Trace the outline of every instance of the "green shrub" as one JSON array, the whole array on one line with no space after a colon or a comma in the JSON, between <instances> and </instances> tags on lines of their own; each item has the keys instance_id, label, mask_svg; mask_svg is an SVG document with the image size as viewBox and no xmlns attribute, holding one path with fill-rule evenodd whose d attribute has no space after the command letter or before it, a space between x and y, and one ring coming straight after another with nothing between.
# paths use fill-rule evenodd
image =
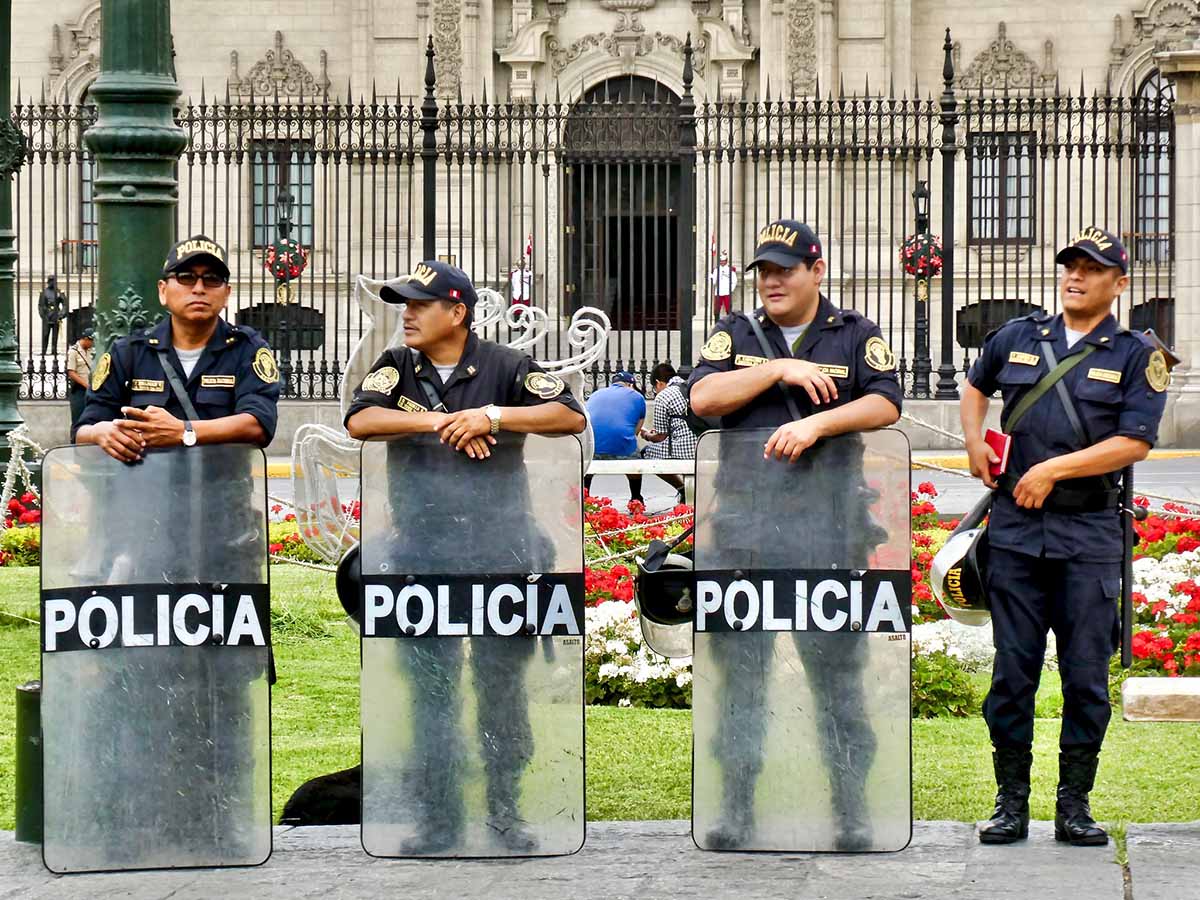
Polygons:
<instances>
[{"instance_id":1,"label":"green shrub","mask_svg":"<svg viewBox=\"0 0 1200 900\"><path fill-rule=\"evenodd\" d=\"M4 566L38 566L40 562L40 526L30 526L9 528L0 533L0 557Z\"/></svg>"},{"instance_id":2,"label":"green shrub","mask_svg":"<svg viewBox=\"0 0 1200 900\"><path fill-rule=\"evenodd\" d=\"M912 714L914 718L934 718L946 716L964 717L972 715L980 709L980 699L970 676L956 659L939 650L931 653L914 655L912 677Z\"/></svg>"}]
</instances>

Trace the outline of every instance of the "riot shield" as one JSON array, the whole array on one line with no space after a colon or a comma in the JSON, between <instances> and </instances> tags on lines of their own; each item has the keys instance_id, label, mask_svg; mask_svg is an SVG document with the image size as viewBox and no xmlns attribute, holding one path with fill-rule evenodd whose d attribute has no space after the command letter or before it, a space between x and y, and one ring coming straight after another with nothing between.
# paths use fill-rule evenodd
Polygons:
<instances>
[{"instance_id":1,"label":"riot shield","mask_svg":"<svg viewBox=\"0 0 1200 900\"><path fill-rule=\"evenodd\" d=\"M495 857L570 854L584 841L582 463L578 439L505 435L486 460L475 461L440 444L435 434L363 444L361 544L362 596L361 693L363 762L362 844L370 855L393 857Z\"/></svg>"},{"instance_id":2,"label":"riot shield","mask_svg":"<svg viewBox=\"0 0 1200 900\"><path fill-rule=\"evenodd\" d=\"M42 578L42 734L44 742L44 863L55 873L262 864L271 854L269 655L269 586L267 570L266 469L263 451L245 446L209 446L151 452L137 465L121 464L93 445L52 449L44 459Z\"/></svg>"},{"instance_id":3,"label":"riot shield","mask_svg":"<svg viewBox=\"0 0 1200 900\"><path fill-rule=\"evenodd\" d=\"M702 849L786 851L888 851L903 849L911 839L910 580L909 447L902 432L887 430L820 441L793 463L762 459L771 430L709 432L700 439L696 460L696 610L693 667L693 838Z\"/></svg>"}]
</instances>

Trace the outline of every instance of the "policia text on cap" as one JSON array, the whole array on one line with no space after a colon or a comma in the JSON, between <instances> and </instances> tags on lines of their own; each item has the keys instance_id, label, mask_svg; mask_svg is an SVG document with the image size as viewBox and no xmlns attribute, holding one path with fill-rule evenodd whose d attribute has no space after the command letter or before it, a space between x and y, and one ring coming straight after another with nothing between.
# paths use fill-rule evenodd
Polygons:
<instances>
[{"instance_id":1,"label":"policia text on cap","mask_svg":"<svg viewBox=\"0 0 1200 900\"><path fill-rule=\"evenodd\" d=\"M1129 284L1127 252L1116 236L1091 226L1059 252L1061 314L1018 318L990 334L963 387L961 417L972 473L996 490L987 531L990 547L985 583L991 609L996 652L991 686L983 710L991 735L998 792L993 818L980 829L981 842L1006 843L1027 837L1034 704L1049 628L1056 634L1064 701L1060 745L1055 837L1073 844L1105 844L1108 835L1092 820L1088 800L1111 710L1107 691L1109 660L1118 643L1118 611L1124 543L1117 485L1123 468L1145 458L1156 439L1169 379L1165 356L1149 338L1123 329L1111 313L1113 303ZM988 462L999 462L981 435L990 397L999 388L1003 397L1001 427L1041 380L1071 361L1078 363L1032 403L1013 430L1007 472L993 479Z\"/></svg>"}]
</instances>

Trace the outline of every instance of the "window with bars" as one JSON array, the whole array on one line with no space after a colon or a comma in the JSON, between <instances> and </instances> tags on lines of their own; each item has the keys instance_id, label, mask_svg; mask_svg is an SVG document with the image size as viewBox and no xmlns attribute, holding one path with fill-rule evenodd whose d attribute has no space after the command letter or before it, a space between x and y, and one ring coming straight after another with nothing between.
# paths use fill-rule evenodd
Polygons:
<instances>
[{"instance_id":1,"label":"window with bars","mask_svg":"<svg viewBox=\"0 0 1200 900\"><path fill-rule=\"evenodd\" d=\"M1168 263L1172 258L1171 232L1173 181L1170 154L1173 130L1174 87L1155 68L1142 82L1137 92L1135 123L1138 150L1135 166L1134 231L1130 248L1135 260L1144 263Z\"/></svg>"},{"instance_id":2,"label":"window with bars","mask_svg":"<svg viewBox=\"0 0 1200 900\"><path fill-rule=\"evenodd\" d=\"M1035 135L1024 132L980 132L971 134L968 181L968 241L974 244L1033 244L1035 235L1035 188L1034 169Z\"/></svg>"},{"instance_id":3,"label":"window with bars","mask_svg":"<svg viewBox=\"0 0 1200 900\"><path fill-rule=\"evenodd\" d=\"M311 143L296 141L257 141L252 143L251 154L253 229L253 246L258 249L268 246L278 238L279 198L286 193L292 199L290 237L306 247L312 247L314 212L314 165Z\"/></svg>"}]
</instances>

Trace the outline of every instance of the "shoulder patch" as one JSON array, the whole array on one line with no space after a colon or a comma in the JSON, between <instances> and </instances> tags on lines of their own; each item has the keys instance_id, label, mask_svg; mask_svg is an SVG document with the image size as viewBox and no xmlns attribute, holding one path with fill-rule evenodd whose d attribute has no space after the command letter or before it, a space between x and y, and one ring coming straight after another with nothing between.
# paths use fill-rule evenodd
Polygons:
<instances>
[{"instance_id":1,"label":"shoulder patch","mask_svg":"<svg viewBox=\"0 0 1200 900\"><path fill-rule=\"evenodd\" d=\"M106 352L101 358L92 374L91 387L92 391L97 391L103 385L111 371L111 355Z\"/></svg>"},{"instance_id":2,"label":"shoulder patch","mask_svg":"<svg viewBox=\"0 0 1200 900\"><path fill-rule=\"evenodd\" d=\"M895 355L884 339L878 336L873 336L867 342L865 348L865 360L870 367L879 371L893 371L896 367L896 360Z\"/></svg>"},{"instance_id":3,"label":"shoulder patch","mask_svg":"<svg viewBox=\"0 0 1200 900\"><path fill-rule=\"evenodd\" d=\"M362 383L361 390L388 394L399 384L400 377L398 370L392 366L386 366L369 374Z\"/></svg>"},{"instance_id":4,"label":"shoulder patch","mask_svg":"<svg viewBox=\"0 0 1200 900\"><path fill-rule=\"evenodd\" d=\"M260 347L255 354L252 366L253 371L264 383L276 383L279 379L279 370L269 348Z\"/></svg>"},{"instance_id":5,"label":"shoulder patch","mask_svg":"<svg viewBox=\"0 0 1200 900\"><path fill-rule=\"evenodd\" d=\"M524 380L524 386L526 390L544 400L552 399L560 395L565 388L564 382L556 376L545 372L530 372Z\"/></svg>"},{"instance_id":6,"label":"shoulder patch","mask_svg":"<svg viewBox=\"0 0 1200 900\"><path fill-rule=\"evenodd\" d=\"M713 361L722 361L729 358L732 352L732 339L729 333L725 331L716 331L707 341L701 350L701 357L706 360Z\"/></svg>"},{"instance_id":7,"label":"shoulder patch","mask_svg":"<svg viewBox=\"0 0 1200 900\"><path fill-rule=\"evenodd\" d=\"M1163 351L1155 349L1149 357L1149 363L1145 371L1146 378L1149 385L1155 392L1164 392L1170 383L1170 374Z\"/></svg>"}]
</instances>

